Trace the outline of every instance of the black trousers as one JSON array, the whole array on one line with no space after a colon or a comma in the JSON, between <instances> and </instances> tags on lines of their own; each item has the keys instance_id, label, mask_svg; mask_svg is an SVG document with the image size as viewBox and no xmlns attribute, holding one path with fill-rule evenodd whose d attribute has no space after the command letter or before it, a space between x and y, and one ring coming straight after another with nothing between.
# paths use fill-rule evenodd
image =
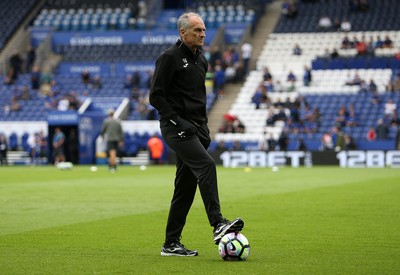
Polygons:
<instances>
[{"instance_id":1,"label":"black trousers","mask_svg":"<svg viewBox=\"0 0 400 275\"><path fill-rule=\"evenodd\" d=\"M180 239L186 220L187 215L193 202L198 184L210 225L214 227L222 218L219 199L217 183L216 165L214 159L208 154L207 149L211 141L207 124L197 125L197 134L183 139L179 137L175 126L169 123L165 123L161 128L162 135L165 141L170 148L175 151L177 158L175 182L174 192L170 207L166 230L166 242L172 242Z\"/></svg>"}]
</instances>

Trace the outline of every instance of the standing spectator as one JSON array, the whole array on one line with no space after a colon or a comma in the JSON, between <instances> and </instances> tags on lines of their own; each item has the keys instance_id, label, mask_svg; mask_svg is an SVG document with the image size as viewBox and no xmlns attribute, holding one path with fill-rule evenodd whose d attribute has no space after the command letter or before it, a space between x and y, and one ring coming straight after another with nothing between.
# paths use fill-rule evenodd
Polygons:
<instances>
[{"instance_id":1,"label":"standing spectator","mask_svg":"<svg viewBox=\"0 0 400 275\"><path fill-rule=\"evenodd\" d=\"M321 139L322 152L323 151L329 151L333 150L334 145L333 142L332 135L328 132L330 131L326 131L323 135Z\"/></svg>"},{"instance_id":2,"label":"standing spectator","mask_svg":"<svg viewBox=\"0 0 400 275\"><path fill-rule=\"evenodd\" d=\"M2 133L0 133L0 165L7 165L8 163L7 155L8 149L7 139L5 135Z\"/></svg>"},{"instance_id":3,"label":"standing spectator","mask_svg":"<svg viewBox=\"0 0 400 275\"><path fill-rule=\"evenodd\" d=\"M309 86L312 80L312 75L311 68L307 66L305 66L304 69L303 80L304 86Z\"/></svg>"},{"instance_id":4,"label":"standing spectator","mask_svg":"<svg viewBox=\"0 0 400 275\"><path fill-rule=\"evenodd\" d=\"M377 134L374 127L370 127L367 133L366 138L369 141L375 141L377 137Z\"/></svg>"},{"instance_id":5,"label":"standing spectator","mask_svg":"<svg viewBox=\"0 0 400 275\"><path fill-rule=\"evenodd\" d=\"M344 136L345 144L345 148L343 149L348 150L356 150L357 148L357 146L354 140L349 134L345 134Z\"/></svg>"},{"instance_id":6,"label":"standing spectator","mask_svg":"<svg viewBox=\"0 0 400 275\"><path fill-rule=\"evenodd\" d=\"M26 70L24 70L28 73L32 71L36 58L36 52L34 47L30 45L28 48L27 54L26 57Z\"/></svg>"},{"instance_id":7,"label":"standing spectator","mask_svg":"<svg viewBox=\"0 0 400 275\"><path fill-rule=\"evenodd\" d=\"M103 122L100 133L100 136L107 141L107 150L109 159L108 164L109 162L109 170L112 174L117 171L117 154L119 149L123 144L124 136L121 123L118 119L114 118L114 110L110 109L108 112L108 117Z\"/></svg>"},{"instance_id":8,"label":"standing spectator","mask_svg":"<svg viewBox=\"0 0 400 275\"><path fill-rule=\"evenodd\" d=\"M31 89L36 91L39 90L41 82L41 72L39 67L37 66L33 66L31 69Z\"/></svg>"},{"instance_id":9,"label":"standing spectator","mask_svg":"<svg viewBox=\"0 0 400 275\"><path fill-rule=\"evenodd\" d=\"M53 149L54 164L57 164L61 162L65 162L65 135L62 131L60 127L56 127L55 129L55 133L54 133L52 145Z\"/></svg>"},{"instance_id":10,"label":"standing spectator","mask_svg":"<svg viewBox=\"0 0 400 275\"><path fill-rule=\"evenodd\" d=\"M18 52L15 49L14 51L10 58L10 66L13 72L12 78L13 80L17 80L20 73L21 73L23 60L22 59Z\"/></svg>"},{"instance_id":11,"label":"standing spectator","mask_svg":"<svg viewBox=\"0 0 400 275\"><path fill-rule=\"evenodd\" d=\"M214 93L219 97L217 98L222 99L224 96L225 77L225 73L221 65L216 65L215 67L214 78L214 82L213 80L214 86Z\"/></svg>"},{"instance_id":12,"label":"standing spectator","mask_svg":"<svg viewBox=\"0 0 400 275\"><path fill-rule=\"evenodd\" d=\"M253 46L247 41L246 41L242 44L241 49L241 56L243 64L244 73L245 77L248 73L249 71L250 62L252 54Z\"/></svg>"},{"instance_id":13,"label":"standing spectator","mask_svg":"<svg viewBox=\"0 0 400 275\"><path fill-rule=\"evenodd\" d=\"M388 138L389 130L389 129L388 125L384 123L383 119L378 119L376 127L375 126L376 138L378 140L384 140Z\"/></svg>"},{"instance_id":14,"label":"standing spectator","mask_svg":"<svg viewBox=\"0 0 400 275\"><path fill-rule=\"evenodd\" d=\"M159 135L155 134L148 140L147 145L148 146L150 153L150 158L152 163L155 164L162 164L162 156L164 152L164 146L162 140L157 136Z\"/></svg>"}]
</instances>

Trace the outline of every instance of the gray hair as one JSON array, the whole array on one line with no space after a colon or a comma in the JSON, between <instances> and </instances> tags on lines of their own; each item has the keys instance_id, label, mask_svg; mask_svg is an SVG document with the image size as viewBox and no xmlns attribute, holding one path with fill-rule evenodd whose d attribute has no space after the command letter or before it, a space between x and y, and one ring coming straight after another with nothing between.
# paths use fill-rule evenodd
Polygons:
<instances>
[{"instance_id":1,"label":"gray hair","mask_svg":"<svg viewBox=\"0 0 400 275\"><path fill-rule=\"evenodd\" d=\"M186 30L189 28L189 19L194 16L201 17L198 13L192 12L186 12L188 13L183 13L178 19L177 23L178 31L179 32L182 28Z\"/></svg>"}]
</instances>

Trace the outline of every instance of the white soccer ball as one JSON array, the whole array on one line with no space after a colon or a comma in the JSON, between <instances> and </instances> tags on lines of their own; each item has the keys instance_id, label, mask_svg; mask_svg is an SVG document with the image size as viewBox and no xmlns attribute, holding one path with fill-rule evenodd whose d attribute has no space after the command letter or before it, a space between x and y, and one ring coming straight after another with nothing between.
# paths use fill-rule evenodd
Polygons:
<instances>
[{"instance_id":1,"label":"white soccer ball","mask_svg":"<svg viewBox=\"0 0 400 275\"><path fill-rule=\"evenodd\" d=\"M218 250L221 258L226 261L243 261L247 259L249 255L250 251L250 245L248 240L243 234L239 233L232 232L227 234L222 237L218 246Z\"/></svg>"},{"instance_id":2,"label":"white soccer ball","mask_svg":"<svg viewBox=\"0 0 400 275\"><path fill-rule=\"evenodd\" d=\"M274 166L271 168L272 172L278 172L279 170L280 169L276 166Z\"/></svg>"},{"instance_id":3,"label":"white soccer ball","mask_svg":"<svg viewBox=\"0 0 400 275\"><path fill-rule=\"evenodd\" d=\"M97 166L91 166L90 169L90 171L94 172L98 171L98 170Z\"/></svg>"}]
</instances>

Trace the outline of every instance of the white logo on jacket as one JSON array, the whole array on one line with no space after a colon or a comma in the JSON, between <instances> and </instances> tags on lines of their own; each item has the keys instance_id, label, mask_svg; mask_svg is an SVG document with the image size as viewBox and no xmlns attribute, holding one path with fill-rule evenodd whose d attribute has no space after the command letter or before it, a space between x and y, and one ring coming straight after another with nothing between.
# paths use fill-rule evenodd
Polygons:
<instances>
[{"instance_id":1,"label":"white logo on jacket","mask_svg":"<svg viewBox=\"0 0 400 275\"><path fill-rule=\"evenodd\" d=\"M182 60L184 64L183 65L184 68L186 68L189 64L186 58L183 58Z\"/></svg>"}]
</instances>

